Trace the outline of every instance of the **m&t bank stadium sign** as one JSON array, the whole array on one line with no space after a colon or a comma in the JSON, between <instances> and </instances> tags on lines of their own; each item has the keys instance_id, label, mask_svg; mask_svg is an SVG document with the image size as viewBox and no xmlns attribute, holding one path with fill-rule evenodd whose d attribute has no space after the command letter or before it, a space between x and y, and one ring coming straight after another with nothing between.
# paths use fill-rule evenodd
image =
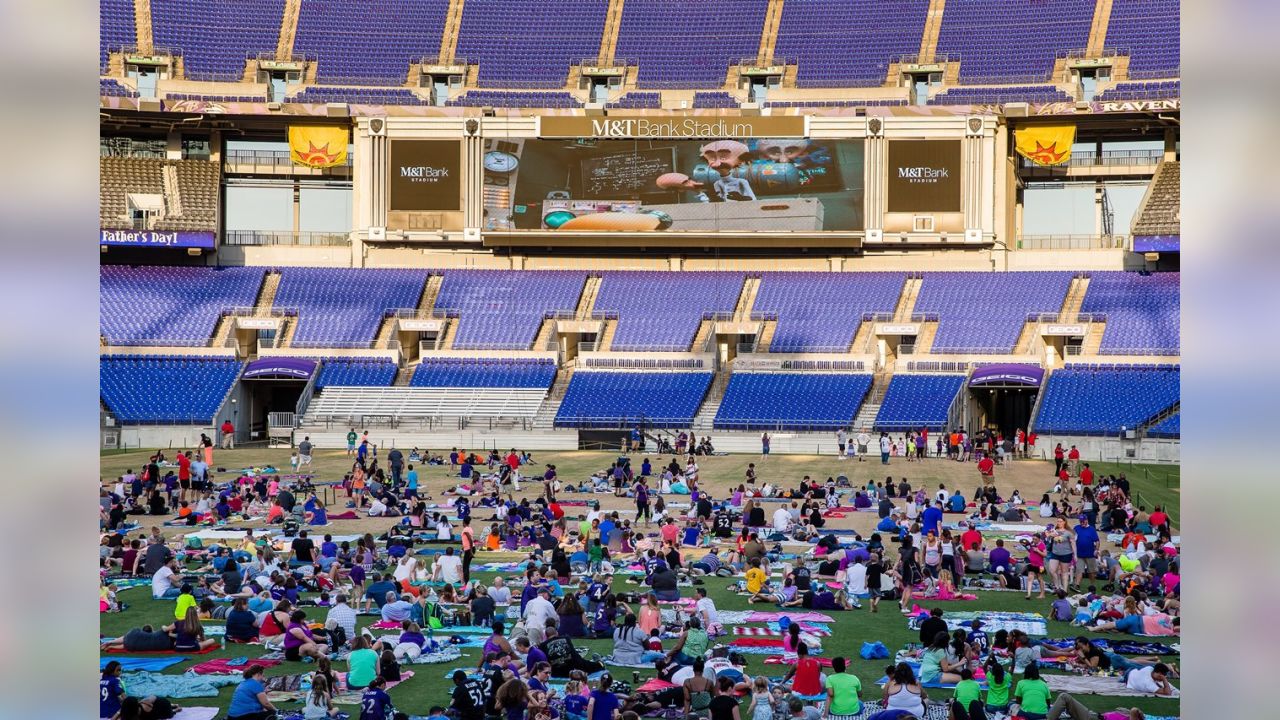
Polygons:
<instances>
[{"instance_id":1,"label":"m&t bank stadium sign","mask_svg":"<svg viewBox=\"0 0 1280 720\"><path fill-rule=\"evenodd\" d=\"M213 232L194 231L146 231L101 229L100 246L153 247L164 247L213 249L215 245L215 236Z\"/></svg>"},{"instance_id":2,"label":"m&t bank stadium sign","mask_svg":"<svg viewBox=\"0 0 1280 720\"><path fill-rule=\"evenodd\" d=\"M686 138L690 139L798 137L806 137L806 125L804 116L764 116L736 117L714 116L652 117L644 116L616 117L541 116L539 122L538 136L546 137L622 139L633 138Z\"/></svg>"}]
</instances>

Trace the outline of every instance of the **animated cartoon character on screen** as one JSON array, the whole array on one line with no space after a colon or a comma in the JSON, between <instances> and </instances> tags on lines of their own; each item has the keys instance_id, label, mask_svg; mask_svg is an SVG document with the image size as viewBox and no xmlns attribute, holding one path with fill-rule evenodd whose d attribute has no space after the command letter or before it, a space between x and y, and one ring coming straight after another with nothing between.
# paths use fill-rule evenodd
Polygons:
<instances>
[{"instance_id":1,"label":"animated cartoon character on screen","mask_svg":"<svg viewBox=\"0 0 1280 720\"><path fill-rule=\"evenodd\" d=\"M788 182L801 186L820 184L827 178L832 169L833 160L827 146L813 144L808 140L800 138L790 139L763 139L756 141L755 154L758 158L756 162L758 174L776 174L784 176ZM796 172L792 173L784 165L793 165ZM797 188L789 188L792 192Z\"/></svg>"},{"instance_id":2,"label":"animated cartoon character on screen","mask_svg":"<svg viewBox=\"0 0 1280 720\"><path fill-rule=\"evenodd\" d=\"M668 190L685 190L691 192L696 201L705 203L711 200L703 189L704 183L694 180L684 173L671 172L662 174L656 178L656 185L660 188Z\"/></svg>"},{"instance_id":3,"label":"animated cartoon character on screen","mask_svg":"<svg viewBox=\"0 0 1280 720\"><path fill-rule=\"evenodd\" d=\"M734 201L757 200L756 196L748 181L734 172L740 165L748 160L749 148L743 143L733 140L718 140L703 145L700 149L701 158L711 170L718 174L718 178L712 183L712 193L709 201Z\"/></svg>"}]
</instances>

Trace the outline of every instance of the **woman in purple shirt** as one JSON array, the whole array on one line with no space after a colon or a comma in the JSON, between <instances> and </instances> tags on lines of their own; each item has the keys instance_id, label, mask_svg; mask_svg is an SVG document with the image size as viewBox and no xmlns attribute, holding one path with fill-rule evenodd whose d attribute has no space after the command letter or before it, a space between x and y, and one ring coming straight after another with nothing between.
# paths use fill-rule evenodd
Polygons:
<instances>
[{"instance_id":1,"label":"woman in purple shirt","mask_svg":"<svg viewBox=\"0 0 1280 720\"><path fill-rule=\"evenodd\" d=\"M285 658L291 661L301 661L304 656L315 658L327 656L328 652L327 645L315 642L309 627L305 624L306 614L301 610L295 610L290 617L290 622L286 630L283 642Z\"/></svg>"}]
</instances>

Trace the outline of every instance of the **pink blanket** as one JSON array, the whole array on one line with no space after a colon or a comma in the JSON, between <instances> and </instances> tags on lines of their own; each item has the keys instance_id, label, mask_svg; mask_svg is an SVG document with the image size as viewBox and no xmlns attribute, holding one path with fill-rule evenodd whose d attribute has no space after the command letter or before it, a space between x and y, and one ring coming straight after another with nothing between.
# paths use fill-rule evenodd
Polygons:
<instances>
[{"instance_id":1,"label":"pink blanket","mask_svg":"<svg viewBox=\"0 0 1280 720\"><path fill-rule=\"evenodd\" d=\"M202 662L190 668L189 672L202 675L209 674L237 674L251 666L259 666L267 668L282 664L279 660L252 658L241 664L235 665L231 663L232 658L219 658Z\"/></svg>"},{"instance_id":2,"label":"pink blanket","mask_svg":"<svg viewBox=\"0 0 1280 720\"><path fill-rule=\"evenodd\" d=\"M826 614L813 612L792 613L776 612L763 612L757 611L751 613L746 620L748 622L765 622L780 621L783 617L787 617L793 622L816 622L829 623L834 622L834 618Z\"/></svg>"}]
</instances>

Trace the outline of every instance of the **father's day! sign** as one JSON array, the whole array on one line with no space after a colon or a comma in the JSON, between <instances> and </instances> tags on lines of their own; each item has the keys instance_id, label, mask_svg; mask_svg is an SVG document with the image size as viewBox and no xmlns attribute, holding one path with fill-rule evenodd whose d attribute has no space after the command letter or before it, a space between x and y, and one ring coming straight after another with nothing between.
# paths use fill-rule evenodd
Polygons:
<instances>
[{"instance_id":1,"label":"father's day! sign","mask_svg":"<svg viewBox=\"0 0 1280 720\"><path fill-rule=\"evenodd\" d=\"M215 245L215 236L214 232L198 231L150 231L101 229L100 245L111 246L192 248L213 249Z\"/></svg>"}]
</instances>

